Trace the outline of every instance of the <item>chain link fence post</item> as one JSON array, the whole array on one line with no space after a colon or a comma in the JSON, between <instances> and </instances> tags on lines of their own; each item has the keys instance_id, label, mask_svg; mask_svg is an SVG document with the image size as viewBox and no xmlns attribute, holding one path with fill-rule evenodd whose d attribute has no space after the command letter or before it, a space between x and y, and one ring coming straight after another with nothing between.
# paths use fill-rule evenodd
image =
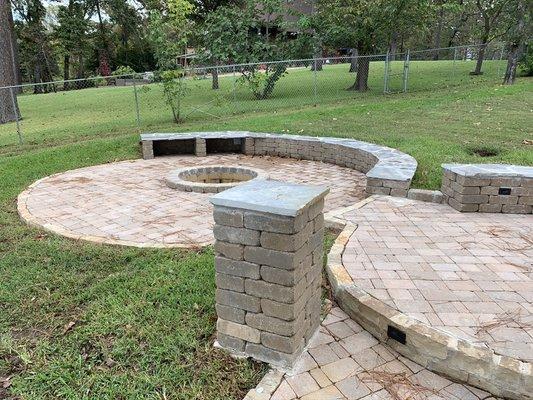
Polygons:
<instances>
[{"instance_id":1,"label":"chain link fence post","mask_svg":"<svg viewBox=\"0 0 533 400\"><path fill-rule=\"evenodd\" d=\"M409 67L410 59L410 51L408 48L404 62L403 77L403 92L406 93L408 88Z\"/></svg>"},{"instance_id":2,"label":"chain link fence post","mask_svg":"<svg viewBox=\"0 0 533 400\"><path fill-rule=\"evenodd\" d=\"M136 82L136 76L134 73L133 77L133 81L134 97L135 101L136 119L137 127L140 133L141 130L140 113L138 95L137 87Z\"/></svg>"},{"instance_id":3,"label":"chain link fence post","mask_svg":"<svg viewBox=\"0 0 533 400\"><path fill-rule=\"evenodd\" d=\"M452 67L452 80L455 76L455 72L457 56L457 47L455 47L454 50L453 62Z\"/></svg>"},{"instance_id":4,"label":"chain link fence post","mask_svg":"<svg viewBox=\"0 0 533 400\"><path fill-rule=\"evenodd\" d=\"M233 71L233 86L232 90L233 94L233 101L236 102L236 71L235 66L234 64L232 69Z\"/></svg>"},{"instance_id":5,"label":"chain link fence post","mask_svg":"<svg viewBox=\"0 0 533 400\"><path fill-rule=\"evenodd\" d=\"M10 94L12 103L13 111L15 115L16 121L17 134L18 136L19 143L21 146L24 142L21 130L20 121L19 108L18 110L17 104L15 98L14 89L12 86L10 89Z\"/></svg>"},{"instance_id":6,"label":"chain link fence post","mask_svg":"<svg viewBox=\"0 0 533 400\"><path fill-rule=\"evenodd\" d=\"M314 92L314 106L316 107L318 104L318 97L317 78L317 60L315 59L313 59L313 72Z\"/></svg>"},{"instance_id":7,"label":"chain link fence post","mask_svg":"<svg viewBox=\"0 0 533 400\"><path fill-rule=\"evenodd\" d=\"M385 58L384 75L384 94L387 94L389 90L389 81L388 83L389 77L389 61L390 53L388 50Z\"/></svg>"}]
</instances>

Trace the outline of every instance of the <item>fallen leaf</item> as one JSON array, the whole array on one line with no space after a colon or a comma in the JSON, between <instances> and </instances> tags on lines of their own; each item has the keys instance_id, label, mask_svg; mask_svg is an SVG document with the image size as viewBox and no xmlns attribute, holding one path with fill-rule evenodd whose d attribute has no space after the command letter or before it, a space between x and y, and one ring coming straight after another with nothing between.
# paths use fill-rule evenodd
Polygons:
<instances>
[{"instance_id":1,"label":"fallen leaf","mask_svg":"<svg viewBox=\"0 0 533 400\"><path fill-rule=\"evenodd\" d=\"M65 325L63 331L63 335L70 331L75 325L77 323L74 321L70 321L69 323Z\"/></svg>"},{"instance_id":2,"label":"fallen leaf","mask_svg":"<svg viewBox=\"0 0 533 400\"><path fill-rule=\"evenodd\" d=\"M106 366L110 368L112 368L116 363L113 359L109 357L105 361Z\"/></svg>"},{"instance_id":3,"label":"fallen leaf","mask_svg":"<svg viewBox=\"0 0 533 400\"><path fill-rule=\"evenodd\" d=\"M533 140L531 139L524 139L522 143L522 144L529 145L533 145Z\"/></svg>"},{"instance_id":4,"label":"fallen leaf","mask_svg":"<svg viewBox=\"0 0 533 400\"><path fill-rule=\"evenodd\" d=\"M11 376L7 376L9 377L0 377L0 382L2 386L2 388L6 389L10 387L12 384L11 380Z\"/></svg>"}]
</instances>

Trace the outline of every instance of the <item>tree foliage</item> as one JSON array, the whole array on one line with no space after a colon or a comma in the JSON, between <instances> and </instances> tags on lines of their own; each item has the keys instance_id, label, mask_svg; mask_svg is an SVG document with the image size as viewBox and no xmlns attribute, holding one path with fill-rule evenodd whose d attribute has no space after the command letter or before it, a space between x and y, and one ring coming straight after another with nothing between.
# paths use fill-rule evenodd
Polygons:
<instances>
[{"instance_id":1,"label":"tree foliage","mask_svg":"<svg viewBox=\"0 0 533 400\"><path fill-rule=\"evenodd\" d=\"M329 55L352 54L352 72L359 71L354 89L367 90L367 62L363 55L391 52L391 56L408 48L430 48L479 43L480 51L475 73L480 73L484 56L484 44L498 39L516 43L519 15L516 11L521 3L531 8L529 0L318 0L310 2L305 13L295 11L308 0L67 0L55 1L33 0L12 0L17 40L19 70L24 80L38 83L59 78L81 78L93 75L104 75L122 65L138 71L175 69L183 54L194 51L199 65L218 65L230 63L245 63L293 58L308 58ZM276 81L287 72L283 67L265 67L242 69L243 81L259 99L270 96ZM213 88L218 87L218 76L215 69L213 75ZM522 29L521 42L529 34ZM35 86L40 91L53 86ZM526 47L522 45L517 51L522 54ZM433 59L438 59L440 53L436 51ZM314 68L319 69L320 63L314 63Z\"/></svg>"}]
</instances>

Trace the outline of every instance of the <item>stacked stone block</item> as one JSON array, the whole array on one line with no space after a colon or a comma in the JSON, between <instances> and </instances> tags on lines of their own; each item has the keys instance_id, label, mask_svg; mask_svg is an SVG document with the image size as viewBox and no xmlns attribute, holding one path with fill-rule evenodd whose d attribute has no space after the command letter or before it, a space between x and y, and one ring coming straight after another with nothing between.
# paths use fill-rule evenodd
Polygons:
<instances>
[{"instance_id":1,"label":"stacked stone block","mask_svg":"<svg viewBox=\"0 0 533 400\"><path fill-rule=\"evenodd\" d=\"M214 196L211 200L214 205L214 220L216 282L217 340L221 347L235 354L243 355L287 369L291 368L320 324L320 318L324 220L323 211L324 197L327 192L324 188L313 188L309 193L309 187L272 181L258 181L239 186ZM297 208L284 208L284 198L294 199L295 194L303 190L308 192ZM242 202L228 204L227 199L243 198ZM264 194L271 188L274 198Z\"/></svg>"},{"instance_id":2,"label":"stacked stone block","mask_svg":"<svg viewBox=\"0 0 533 400\"><path fill-rule=\"evenodd\" d=\"M442 192L444 196L444 201L455 209L462 212L514 213L525 214L531 214L533 210L533 168L504 165L457 165L443 165ZM514 167L517 172L511 172ZM505 176L507 170L509 175Z\"/></svg>"},{"instance_id":3,"label":"stacked stone block","mask_svg":"<svg viewBox=\"0 0 533 400\"><path fill-rule=\"evenodd\" d=\"M142 140L144 141L141 141L142 155L145 160L149 159L153 159L154 157L153 141L146 140Z\"/></svg>"},{"instance_id":4,"label":"stacked stone block","mask_svg":"<svg viewBox=\"0 0 533 400\"><path fill-rule=\"evenodd\" d=\"M379 178L367 178L366 194L370 195L374 194L385 195L389 195L397 197L406 197L410 186L411 180L402 181L398 180L390 180Z\"/></svg>"},{"instance_id":5,"label":"stacked stone block","mask_svg":"<svg viewBox=\"0 0 533 400\"><path fill-rule=\"evenodd\" d=\"M195 154L196 156L205 157L207 154L206 140L203 138L196 138L195 141Z\"/></svg>"},{"instance_id":6,"label":"stacked stone block","mask_svg":"<svg viewBox=\"0 0 533 400\"><path fill-rule=\"evenodd\" d=\"M243 138L243 154L247 155L252 156L255 154L255 139L251 137L247 137Z\"/></svg>"}]
</instances>

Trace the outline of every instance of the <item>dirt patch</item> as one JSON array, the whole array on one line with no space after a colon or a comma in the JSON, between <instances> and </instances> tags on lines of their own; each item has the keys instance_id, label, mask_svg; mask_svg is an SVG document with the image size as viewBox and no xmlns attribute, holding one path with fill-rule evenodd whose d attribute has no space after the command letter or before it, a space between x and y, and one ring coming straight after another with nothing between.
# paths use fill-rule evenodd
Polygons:
<instances>
[{"instance_id":1,"label":"dirt patch","mask_svg":"<svg viewBox=\"0 0 533 400\"><path fill-rule=\"evenodd\" d=\"M498 155L501 154L501 150L495 147L483 146L474 146L476 147L471 147L467 148L467 152L471 155L475 155L481 157L493 157Z\"/></svg>"}]
</instances>

